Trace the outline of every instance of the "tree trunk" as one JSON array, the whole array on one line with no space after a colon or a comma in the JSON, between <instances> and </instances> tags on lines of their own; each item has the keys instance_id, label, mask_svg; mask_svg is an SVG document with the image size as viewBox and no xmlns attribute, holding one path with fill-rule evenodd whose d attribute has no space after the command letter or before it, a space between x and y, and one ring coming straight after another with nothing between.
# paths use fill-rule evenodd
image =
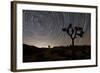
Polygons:
<instances>
[{"instance_id":1,"label":"tree trunk","mask_svg":"<svg viewBox=\"0 0 100 73\"><path fill-rule=\"evenodd\" d=\"M72 46L74 46L74 39L72 37Z\"/></svg>"}]
</instances>

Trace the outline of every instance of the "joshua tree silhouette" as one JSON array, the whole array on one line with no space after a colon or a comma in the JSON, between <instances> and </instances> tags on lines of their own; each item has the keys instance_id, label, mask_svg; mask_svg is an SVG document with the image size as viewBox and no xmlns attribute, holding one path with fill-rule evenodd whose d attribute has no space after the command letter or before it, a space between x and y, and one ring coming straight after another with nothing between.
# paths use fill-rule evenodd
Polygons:
<instances>
[{"instance_id":1,"label":"joshua tree silhouette","mask_svg":"<svg viewBox=\"0 0 100 73\"><path fill-rule=\"evenodd\" d=\"M62 31L67 32L67 33L70 37L72 41L72 46L74 46L74 41L76 37L77 39L78 35L79 37L83 37L84 32L82 27L76 26L78 27L74 26L76 27L72 27L72 24L68 24L70 25L66 28L62 28Z\"/></svg>"}]
</instances>

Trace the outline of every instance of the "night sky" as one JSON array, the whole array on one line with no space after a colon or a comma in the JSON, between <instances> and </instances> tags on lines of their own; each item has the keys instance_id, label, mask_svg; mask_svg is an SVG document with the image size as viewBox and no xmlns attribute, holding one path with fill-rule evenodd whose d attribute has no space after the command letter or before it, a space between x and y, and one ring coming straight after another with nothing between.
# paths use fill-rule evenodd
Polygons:
<instances>
[{"instance_id":1,"label":"night sky","mask_svg":"<svg viewBox=\"0 0 100 73\"><path fill-rule=\"evenodd\" d=\"M78 26L83 27L83 29L85 33L84 33L82 38L79 38L81 37L75 39L75 45L90 45L91 35L91 30L90 32L91 28L90 29L91 25L91 21L90 17L91 19L91 14L89 13L83 13L67 12L61 12L47 11L43 11L27 10L23 10L23 42L24 44L33 45L39 47L48 47L49 44L51 47L56 46L67 46L71 45L71 39L68 34L62 31L62 28L67 27L70 23L74 26Z\"/></svg>"}]
</instances>

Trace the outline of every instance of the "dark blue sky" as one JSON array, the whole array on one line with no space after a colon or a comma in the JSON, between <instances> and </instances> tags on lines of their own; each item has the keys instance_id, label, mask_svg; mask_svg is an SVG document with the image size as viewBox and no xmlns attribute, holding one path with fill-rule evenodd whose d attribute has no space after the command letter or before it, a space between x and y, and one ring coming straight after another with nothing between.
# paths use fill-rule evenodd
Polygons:
<instances>
[{"instance_id":1,"label":"dark blue sky","mask_svg":"<svg viewBox=\"0 0 100 73\"><path fill-rule=\"evenodd\" d=\"M71 40L67 33L64 33L62 30L62 28L67 27L70 23L74 26L78 26L83 27L85 33L84 34L82 38L78 37L80 38L75 39L75 45L90 45L90 38L91 40L90 35L91 35L90 32L91 28L90 30L91 25L90 21L91 22L90 16L92 16L88 13L79 13L65 12L61 12L45 11L41 11L27 10L23 10L23 42L24 44L33 45L39 47L48 47L49 44L51 47L56 46L64 46L71 45Z\"/></svg>"}]
</instances>

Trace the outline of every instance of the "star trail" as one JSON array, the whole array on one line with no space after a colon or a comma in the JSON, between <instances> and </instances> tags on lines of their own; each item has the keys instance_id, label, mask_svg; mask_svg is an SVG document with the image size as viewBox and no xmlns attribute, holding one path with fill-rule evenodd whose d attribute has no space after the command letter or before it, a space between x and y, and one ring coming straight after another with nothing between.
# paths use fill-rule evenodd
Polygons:
<instances>
[{"instance_id":1,"label":"star trail","mask_svg":"<svg viewBox=\"0 0 100 73\"><path fill-rule=\"evenodd\" d=\"M82 38L79 38L75 39L75 45L90 45L91 43L91 27L90 29L91 25L91 14L89 13L83 13L67 12L60 12L48 11L44 11L28 10L23 10L23 42L24 44L33 45L39 47L48 47L49 44L51 47L56 46L67 46L71 45L71 40L69 36L67 35L69 34L64 33L62 30L62 28L67 27L70 23L74 26L79 26L83 27L83 31L85 32Z\"/></svg>"}]
</instances>

